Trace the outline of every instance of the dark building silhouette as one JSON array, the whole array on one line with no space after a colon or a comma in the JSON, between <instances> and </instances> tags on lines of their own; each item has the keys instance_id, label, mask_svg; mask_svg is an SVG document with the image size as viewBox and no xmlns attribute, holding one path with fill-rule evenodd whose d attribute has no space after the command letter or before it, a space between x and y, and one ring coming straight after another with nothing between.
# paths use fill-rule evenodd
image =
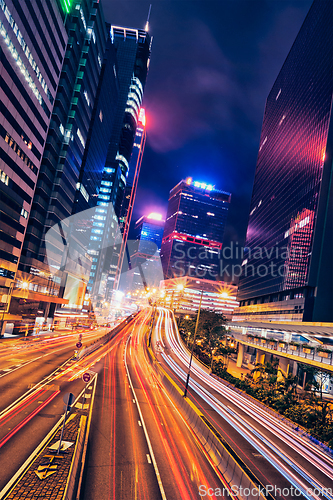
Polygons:
<instances>
[{"instance_id":1,"label":"dark building silhouette","mask_svg":"<svg viewBox=\"0 0 333 500\"><path fill-rule=\"evenodd\" d=\"M168 207L161 250L161 257L165 279L186 276L215 280L222 279L220 275L220 259L226 220L231 197L230 193L218 190L212 185L194 181L189 178L182 181L170 191Z\"/></svg>"},{"instance_id":2,"label":"dark building silhouette","mask_svg":"<svg viewBox=\"0 0 333 500\"><path fill-rule=\"evenodd\" d=\"M260 141L247 233L242 275L240 279L238 299L241 304L234 318L261 321L268 320L333 321L333 267L332 263L333 217L332 147L333 143L332 108L333 78L332 66L333 54L333 3L329 1L315 0L312 5L282 68L267 98Z\"/></svg>"}]
</instances>

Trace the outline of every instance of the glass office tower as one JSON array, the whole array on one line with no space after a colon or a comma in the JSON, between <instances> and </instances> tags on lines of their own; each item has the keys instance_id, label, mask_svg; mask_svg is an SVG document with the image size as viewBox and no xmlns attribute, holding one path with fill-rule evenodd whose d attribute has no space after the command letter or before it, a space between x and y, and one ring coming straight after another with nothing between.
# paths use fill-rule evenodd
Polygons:
<instances>
[{"instance_id":1,"label":"glass office tower","mask_svg":"<svg viewBox=\"0 0 333 500\"><path fill-rule=\"evenodd\" d=\"M124 292L135 292L146 287L159 287L161 279L160 251L162 242L165 221L162 219L162 215L157 213L150 213L149 215L141 217L135 224L134 232L135 238L129 242L127 250L129 254L125 256L124 263L123 272L119 279L119 289Z\"/></svg>"},{"instance_id":2,"label":"glass office tower","mask_svg":"<svg viewBox=\"0 0 333 500\"><path fill-rule=\"evenodd\" d=\"M146 31L121 27L111 26L111 39L116 52L117 70L117 77L119 85L119 95L112 132L110 138L109 147L102 180L103 189L100 190L97 203L100 216L104 218L103 227L97 229L92 237L89 253L93 258L93 266L88 285L89 292L94 296L103 296L108 300L113 289L118 265L118 256L122 238L118 225L130 166L130 162L137 130L140 126L140 112L150 59L151 45L151 38Z\"/></svg>"},{"instance_id":3,"label":"glass office tower","mask_svg":"<svg viewBox=\"0 0 333 500\"><path fill-rule=\"evenodd\" d=\"M187 276L216 280L224 278L220 274L220 259L227 214L232 194L218 190L214 186L188 179L182 181L170 191L169 201L166 220L161 249L161 258L165 279Z\"/></svg>"},{"instance_id":4,"label":"glass office tower","mask_svg":"<svg viewBox=\"0 0 333 500\"><path fill-rule=\"evenodd\" d=\"M122 240L119 251L115 251L112 260L116 265L116 267L110 267L110 282L114 275L113 289L117 290L125 256L127 243L130 227L135 199L141 167L142 160L145 146L146 136L146 128L145 109L141 107L139 114L138 122L130 161L128 174L124 191L119 220L119 226L122 236Z\"/></svg>"},{"instance_id":5,"label":"glass office tower","mask_svg":"<svg viewBox=\"0 0 333 500\"><path fill-rule=\"evenodd\" d=\"M108 34L101 3L88 0L77 2L58 2L59 8L68 40L44 151L18 270L22 280L27 281L30 290L38 293L38 300L28 300L16 308L24 317L26 322L33 321L36 316L42 318L52 318L56 305L67 302L80 307L83 299L85 285L89 275L91 260L78 240L76 252L81 255L79 267L75 259L66 261L66 270L63 274L65 253L55 240L52 250L46 257L45 236L49 228L60 222L64 239L69 241L69 230L68 219L71 215L78 189L84 197L90 195L80 181L80 172L85 151L101 72ZM69 293L74 284L78 291L76 299ZM86 269L87 277L81 274L82 268ZM53 265L52 271L48 265Z\"/></svg>"},{"instance_id":6,"label":"glass office tower","mask_svg":"<svg viewBox=\"0 0 333 500\"><path fill-rule=\"evenodd\" d=\"M24 302L27 297L34 295L34 291L29 289L29 283L19 276L17 270L40 167L65 52L67 40L67 35L56 0L48 0L39 4L39 9L34 8L30 0L13 1L9 0L0 0L0 163L0 313L1 317L0 334L6 323L19 318L15 311L8 313L10 301ZM33 297L39 305L38 298Z\"/></svg>"},{"instance_id":7,"label":"glass office tower","mask_svg":"<svg viewBox=\"0 0 333 500\"><path fill-rule=\"evenodd\" d=\"M333 3L329 1L315 0L280 72L267 98L260 141L247 233L242 275L239 285L240 308L235 315L235 319L272 320L333 321L333 279L331 249L333 240L332 173L332 152L333 32L332 27Z\"/></svg>"}]
</instances>

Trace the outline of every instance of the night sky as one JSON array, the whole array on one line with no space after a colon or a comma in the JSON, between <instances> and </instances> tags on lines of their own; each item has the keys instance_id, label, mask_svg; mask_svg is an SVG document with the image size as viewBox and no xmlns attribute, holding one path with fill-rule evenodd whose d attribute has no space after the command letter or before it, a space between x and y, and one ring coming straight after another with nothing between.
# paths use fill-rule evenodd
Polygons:
<instances>
[{"instance_id":1,"label":"night sky","mask_svg":"<svg viewBox=\"0 0 333 500\"><path fill-rule=\"evenodd\" d=\"M144 97L147 119L147 139L133 216L134 220L154 210L166 214L169 192L180 180L189 176L196 180L213 184L218 188L233 193L224 243L228 245L231 240L244 244L265 100L272 86L313 0L155 0L152 4L149 33L153 36L151 60ZM106 21L116 25L143 29L147 18L150 0L102 0Z\"/></svg>"}]
</instances>

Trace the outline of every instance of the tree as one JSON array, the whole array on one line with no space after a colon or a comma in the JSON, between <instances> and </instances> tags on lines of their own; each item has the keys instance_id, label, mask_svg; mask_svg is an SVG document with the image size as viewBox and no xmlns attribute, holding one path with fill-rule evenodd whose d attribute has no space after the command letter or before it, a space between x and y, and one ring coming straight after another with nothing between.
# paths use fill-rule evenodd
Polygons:
<instances>
[{"instance_id":1,"label":"tree","mask_svg":"<svg viewBox=\"0 0 333 500\"><path fill-rule=\"evenodd\" d=\"M311 366L304 364L300 364L300 368L302 369L303 373L306 373L306 384L304 389L307 391L312 391L315 393L319 393L321 403L323 400L323 390L326 383L332 383L332 375L328 372L317 367Z\"/></svg>"},{"instance_id":2,"label":"tree","mask_svg":"<svg viewBox=\"0 0 333 500\"><path fill-rule=\"evenodd\" d=\"M259 377L256 377L260 380L263 381L263 380L267 381L269 385L272 385L276 383L278 370L278 366L279 362L278 359L274 359L271 361L267 361L263 363L256 363L255 368L250 372L255 375L259 372Z\"/></svg>"},{"instance_id":3,"label":"tree","mask_svg":"<svg viewBox=\"0 0 333 500\"><path fill-rule=\"evenodd\" d=\"M197 338L204 340L204 347L211 353L211 347L216 345L214 344L223 339L226 334L225 324L227 319L222 314L218 314L212 311L205 310L201 310L200 314L197 334ZM179 325L179 330L182 331L184 336L190 332L192 337L193 333L194 335L196 320L195 316L189 319L181 318Z\"/></svg>"}]
</instances>

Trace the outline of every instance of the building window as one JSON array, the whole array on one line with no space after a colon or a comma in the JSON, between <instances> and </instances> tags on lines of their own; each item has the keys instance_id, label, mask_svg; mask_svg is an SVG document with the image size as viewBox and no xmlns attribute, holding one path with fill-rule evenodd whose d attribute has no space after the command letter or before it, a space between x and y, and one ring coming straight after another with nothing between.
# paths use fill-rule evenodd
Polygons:
<instances>
[{"instance_id":1,"label":"building window","mask_svg":"<svg viewBox=\"0 0 333 500\"><path fill-rule=\"evenodd\" d=\"M23 37L6 4L3 0L0 0L0 8L2 8L9 23L12 28L15 35L24 52L29 63L36 75L51 104L53 104L54 100L42 75L38 66L33 58L29 48ZM37 89L22 60L19 56L8 35L4 26L0 21L0 32L4 38L7 45L18 65L36 96L38 100L42 99Z\"/></svg>"},{"instance_id":2,"label":"building window","mask_svg":"<svg viewBox=\"0 0 333 500\"><path fill-rule=\"evenodd\" d=\"M30 159L22 150L14 140L7 132L4 138L5 142L9 145L14 152L21 158L26 165L26 166L32 170L35 175L37 175L38 171L37 167L34 164ZM22 134L21 137L29 149L33 148L32 147L32 144L25 134Z\"/></svg>"},{"instance_id":3,"label":"building window","mask_svg":"<svg viewBox=\"0 0 333 500\"><path fill-rule=\"evenodd\" d=\"M6 185L8 186L9 180L9 178L7 174L1 170L0 171L0 181Z\"/></svg>"}]
</instances>

